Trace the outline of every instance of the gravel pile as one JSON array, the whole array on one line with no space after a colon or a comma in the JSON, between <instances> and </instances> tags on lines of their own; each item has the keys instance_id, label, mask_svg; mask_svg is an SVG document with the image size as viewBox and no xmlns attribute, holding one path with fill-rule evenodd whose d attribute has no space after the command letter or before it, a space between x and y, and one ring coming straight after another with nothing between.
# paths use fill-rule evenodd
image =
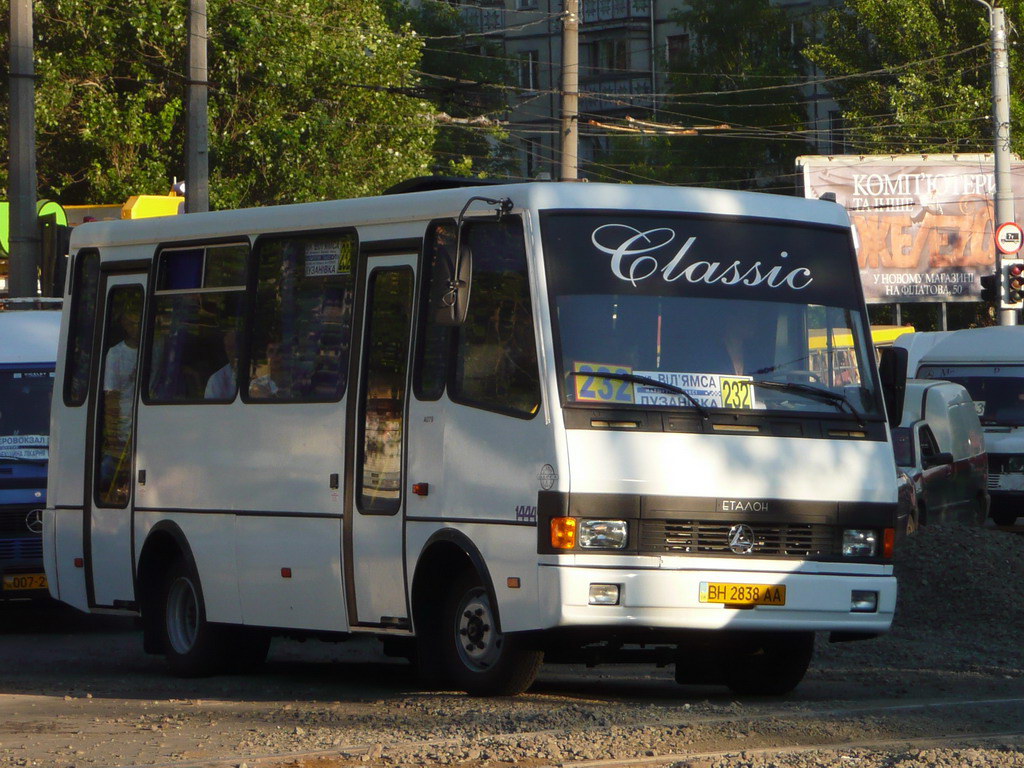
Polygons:
<instances>
[{"instance_id":1,"label":"gravel pile","mask_svg":"<svg viewBox=\"0 0 1024 768\"><path fill-rule=\"evenodd\" d=\"M1024 635L1024 537L981 528L958 525L927 526L905 539L897 549L894 560L899 586L899 596L894 627L925 630L941 625L956 629L966 629L973 633L984 631L1019 636Z\"/></svg>"},{"instance_id":2,"label":"gravel pile","mask_svg":"<svg viewBox=\"0 0 1024 768\"><path fill-rule=\"evenodd\" d=\"M1024 752L1005 748L989 749L958 749L891 751L845 750L840 753L813 751L798 753L731 757L718 760L701 760L676 763L672 768L835 768L839 766L846 768L1024 768Z\"/></svg>"}]
</instances>

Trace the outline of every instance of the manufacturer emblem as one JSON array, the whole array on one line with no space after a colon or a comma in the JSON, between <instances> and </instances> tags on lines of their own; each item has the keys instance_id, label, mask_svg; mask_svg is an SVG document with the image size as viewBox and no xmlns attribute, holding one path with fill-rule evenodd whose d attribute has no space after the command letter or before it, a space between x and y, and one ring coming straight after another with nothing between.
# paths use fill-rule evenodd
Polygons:
<instances>
[{"instance_id":1,"label":"manufacturer emblem","mask_svg":"<svg viewBox=\"0 0 1024 768\"><path fill-rule=\"evenodd\" d=\"M551 464L545 464L541 469L538 478L540 485L543 490L550 490L555 484L558 478L558 476Z\"/></svg>"},{"instance_id":2,"label":"manufacturer emblem","mask_svg":"<svg viewBox=\"0 0 1024 768\"><path fill-rule=\"evenodd\" d=\"M739 524L734 526L730 529L728 537L729 547L732 552L738 554L748 554L752 552L755 546L755 540L754 533L751 527L745 524Z\"/></svg>"},{"instance_id":3,"label":"manufacturer emblem","mask_svg":"<svg viewBox=\"0 0 1024 768\"><path fill-rule=\"evenodd\" d=\"M42 513L42 509L34 509L27 514L25 520L26 525L29 531L36 534L41 534L43 529Z\"/></svg>"}]
</instances>

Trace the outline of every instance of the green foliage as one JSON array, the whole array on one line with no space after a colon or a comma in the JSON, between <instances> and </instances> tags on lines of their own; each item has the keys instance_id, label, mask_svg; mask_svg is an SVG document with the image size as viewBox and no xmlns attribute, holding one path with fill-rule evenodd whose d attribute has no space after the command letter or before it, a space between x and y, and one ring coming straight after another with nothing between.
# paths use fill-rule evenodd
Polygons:
<instances>
[{"instance_id":1,"label":"green foliage","mask_svg":"<svg viewBox=\"0 0 1024 768\"><path fill-rule=\"evenodd\" d=\"M211 209L366 195L427 170L434 134L431 106L415 94L421 43L408 27L390 29L375 0L259 0L255 3L209 0L210 164ZM173 177L184 178L186 1L140 0L125 4L78 0L37 0L35 4L36 110L39 195L71 204L120 202L133 194L166 192ZM6 135L0 138L0 149L6 157ZM0 0L0 9L7 15L8 0ZM7 58L6 37L0 55ZM6 99L0 117L7 118ZM6 187L6 165L0 181Z\"/></svg>"},{"instance_id":2,"label":"green foliage","mask_svg":"<svg viewBox=\"0 0 1024 768\"><path fill-rule=\"evenodd\" d=\"M382 0L382 8L393 28L412 27L425 43L419 68L423 77L422 94L437 110L456 118L469 118L506 112L508 106L504 89L488 85L510 82L513 72L503 56L502 47L492 38L477 34L480 30L471 23L473 17L463 15L460 9L442 0L425 0L417 6L402 0ZM498 127L453 124L438 125L431 172L444 175L507 176L516 166L514 152L507 143L508 132Z\"/></svg>"},{"instance_id":3,"label":"green foliage","mask_svg":"<svg viewBox=\"0 0 1024 768\"><path fill-rule=\"evenodd\" d=\"M676 12L671 19L689 31L691 45L669 62L671 96L659 109L657 121L688 127L729 124L730 130L701 132L697 135L633 138L617 141L614 163L628 165L627 178L649 178L675 183L703 183L742 188L760 188L778 184L781 176L790 187L795 157L811 149L802 136L807 117L802 107L799 85L805 75L787 12L765 0L692 0L685 9Z\"/></svg>"},{"instance_id":4,"label":"green foliage","mask_svg":"<svg viewBox=\"0 0 1024 768\"><path fill-rule=\"evenodd\" d=\"M852 152L877 153L992 152L990 111L991 87L988 16L979 3L933 0L850 0L826 14L824 40L807 48L806 56L833 79L826 87L841 106L848 131L847 143ZM1008 24L1019 29L1024 21L1024 4L1019 0L1004 0ZM1010 36L1010 85L1024 78L1024 63ZM1011 120L1018 125L1024 113L1020 99L1011 95ZM1024 150L1024 137L1011 135L1014 151Z\"/></svg>"}]
</instances>

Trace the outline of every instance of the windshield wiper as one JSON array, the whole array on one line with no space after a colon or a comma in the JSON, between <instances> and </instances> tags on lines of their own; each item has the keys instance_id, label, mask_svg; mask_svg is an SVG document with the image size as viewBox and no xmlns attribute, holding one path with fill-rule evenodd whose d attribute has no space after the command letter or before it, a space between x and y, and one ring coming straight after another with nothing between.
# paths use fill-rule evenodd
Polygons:
<instances>
[{"instance_id":1,"label":"windshield wiper","mask_svg":"<svg viewBox=\"0 0 1024 768\"><path fill-rule=\"evenodd\" d=\"M865 420L845 395L810 385L797 382L783 382L768 380L755 380L750 381L752 385L774 390L799 392L836 405L841 408L845 407L857 421L859 426L865 427Z\"/></svg>"},{"instance_id":2,"label":"windshield wiper","mask_svg":"<svg viewBox=\"0 0 1024 768\"><path fill-rule=\"evenodd\" d=\"M570 371L569 376L591 376L642 384L654 386L685 397L694 408L706 420L710 418L710 413L697 399L684 389L649 377L628 373L591 371Z\"/></svg>"}]
</instances>

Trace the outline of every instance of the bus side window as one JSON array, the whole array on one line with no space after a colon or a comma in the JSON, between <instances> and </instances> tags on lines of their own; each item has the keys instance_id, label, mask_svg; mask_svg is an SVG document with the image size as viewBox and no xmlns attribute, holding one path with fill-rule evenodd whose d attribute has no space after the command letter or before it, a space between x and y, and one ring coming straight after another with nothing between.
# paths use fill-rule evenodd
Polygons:
<instances>
[{"instance_id":1,"label":"bus side window","mask_svg":"<svg viewBox=\"0 0 1024 768\"><path fill-rule=\"evenodd\" d=\"M258 402L336 402L342 397L347 383L354 284L353 271L358 244L355 232L349 231L325 235L291 235L260 238L253 261L258 274L252 338L250 342L248 379L243 382L243 399Z\"/></svg>"},{"instance_id":2,"label":"bus side window","mask_svg":"<svg viewBox=\"0 0 1024 768\"><path fill-rule=\"evenodd\" d=\"M419 337L417 342L414 372L414 391L419 400L438 400L444 392L451 345L452 327L439 325L435 320L433 310L447 289L435 268L439 259L448 259L454 264L456 228L453 219L431 223L425 236L420 307Z\"/></svg>"},{"instance_id":3,"label":"bus side window","mask_svg":"<svg viewBox=\"0 0 1024 768\"><path fill-rule=\"evenodd\" d=\"M473 256L472 284L466 322L457 329L457 353L451 391L452 400L528 418L537 412L540 402L540 386L522 221L517 217L507 217L501 221L469 222L464 225L463 240L469 247Z\"/></svg>"},{"instance_id":4,"label":"bus side window","mask_svg":"<svg viewBox=\"0 0 1024 768\"><path fill-rule=\"evenodd\" d=\"M94 250L80 252L76 258L74 268L73 293L71 301L71 317L67 345L67 355L64 388L64 403L70 407L81 406L87 398L98 297L99 273L99 253Z\"/></svg>"},{"instance_id":5,"label":"bus side window","mask_svg":"<svg viewBox=\"0 0 1024 768\"><path fill-rule=\"evenodd\" d=\"M153 297L154 315L147 365L146 403L157 404L212 402L231 402L236 394L238 345L245 304L245 266L249 248L247 242L165 249L158 254L156 283Z\"/></svg>"}]
</instances>

